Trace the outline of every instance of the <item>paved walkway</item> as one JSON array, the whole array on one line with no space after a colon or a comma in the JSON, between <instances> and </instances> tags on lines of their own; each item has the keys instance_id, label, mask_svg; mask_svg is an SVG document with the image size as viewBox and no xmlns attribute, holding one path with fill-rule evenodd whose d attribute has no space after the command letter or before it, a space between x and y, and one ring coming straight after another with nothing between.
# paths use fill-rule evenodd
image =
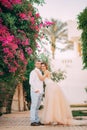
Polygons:
<instances>
[{"instance_id":1,"label":"paved walkway","mask_svg":"<svg viewBox=\"0 0 87 130\"><path fill-rule=\"evenodd\" d=\"M83 117L83 120L78 120L79 124L78 124L71 126L70 126L54 125L56 126L52 125L54 126L30 126L29 115L29 111L25 111L23 112L17 112L9 114L5 114L0 117L0 130L35 130L33 129L38 130L50 130L48 129L53 130L87 130L87 117ZM40 113L41 115L41 111L40 109Z\"/></svg>"}]
</instances>

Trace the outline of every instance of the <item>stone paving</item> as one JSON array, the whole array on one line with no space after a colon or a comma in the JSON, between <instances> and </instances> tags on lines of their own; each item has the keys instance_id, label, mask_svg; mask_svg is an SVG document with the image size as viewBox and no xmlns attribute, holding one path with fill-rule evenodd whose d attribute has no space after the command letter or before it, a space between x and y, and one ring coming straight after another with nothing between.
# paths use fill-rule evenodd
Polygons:
<instances>
[{"instance_id":1,"label":"stone paving","mask_svg":"<svg viewBox=\"0 0 87 130\"><path fill-rule=\"evenodd\" d=\"M43 126L30 126L29 115L29 111L25 111L23 112L17 112L9 114L5 114L0 117L0 130L26 130L24 129L29 130L35 130L33 129L38 130L42 130L40 129L45 130L50 130L48 129L53 130L87 130L87 117L83 117L83 120L78 120L79 124L77 124L70 126L57 125L45 126L47 125ZM41 109L39 113L41 114Z\"/></svg>"}]
</instances>

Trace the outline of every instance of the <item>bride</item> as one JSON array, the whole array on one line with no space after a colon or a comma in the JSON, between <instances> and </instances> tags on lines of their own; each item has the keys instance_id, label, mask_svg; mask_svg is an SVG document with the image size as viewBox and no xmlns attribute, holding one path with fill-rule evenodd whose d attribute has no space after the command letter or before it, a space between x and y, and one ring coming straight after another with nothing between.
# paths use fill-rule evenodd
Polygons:
<instances>
[{"instance_id":1,"label":"bride","mask_svg":"<svg viewBox=\"0 0 87 130\"><path fill-rule=\"evenodd\" d=\"M44 107L43 111L42 122L45 124L57 124L68 125L72 124L72 118L73 120L71 109L70 111L70 107L66 98L60 87L60 86L51 79L51 75L47 67L47 64L46 63L42 63L41 66L41 68L44 74L43 76L41 75L37 72L36 72L40 80L44 81L46 85L45 92Z\"/></svg>"}]
</instances>

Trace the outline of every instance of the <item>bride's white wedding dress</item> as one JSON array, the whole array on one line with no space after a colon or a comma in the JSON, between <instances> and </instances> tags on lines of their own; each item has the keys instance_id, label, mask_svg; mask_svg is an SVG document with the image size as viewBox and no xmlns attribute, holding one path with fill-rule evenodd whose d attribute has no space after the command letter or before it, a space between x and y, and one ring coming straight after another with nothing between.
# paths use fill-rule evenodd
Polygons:
<instances>
[{"instance_id":1,"label":"bride's white wedding dress","mask_svg":"<svg viewBox=\"0 0 87 130\"><path fill-rule=\"evenodd\" d=\"M72 124L72 113L69 105L63 92L58 84L54 82L54 81L49 78L46 78L45 81L46 86L45 89L45 95L44 104L43 115L42 120L44 124L47 124L54 123L67 125Z\"/></svg>"},{"instance_id":2,"label":"bride's white wedding dress","mask_svg":"<svg viewBox=\"0 0 87 130\"><path fill-rule=\"evenodd\" d=\"M42 122L45 124L56 124L71 125L87 125L87 120L83 121L85 120L77 120L73 119L73 118L70 106L62 90L61 91L61 87L59 85L49 78L46 78L45 81L46 86L45 89L45 94L44 105L42 118Z\"/></svg>"}]
</instances>

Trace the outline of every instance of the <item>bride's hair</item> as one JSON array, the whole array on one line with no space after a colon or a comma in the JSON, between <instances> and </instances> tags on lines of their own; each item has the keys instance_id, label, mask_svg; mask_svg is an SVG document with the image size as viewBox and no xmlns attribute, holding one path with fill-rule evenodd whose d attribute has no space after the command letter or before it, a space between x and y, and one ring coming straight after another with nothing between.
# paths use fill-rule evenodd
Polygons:
<instances>
[{"instance_id":1,"label":"bride's hair","mask_svg":"<svg viewBox=\"0 0 87 130\"><path fill-rule=\"evenodd\" d=\"M48 69L48 67L47 63L43 62L40 64L43 65L47 68L45 69Z\"/></svg>"}]
</instances>

